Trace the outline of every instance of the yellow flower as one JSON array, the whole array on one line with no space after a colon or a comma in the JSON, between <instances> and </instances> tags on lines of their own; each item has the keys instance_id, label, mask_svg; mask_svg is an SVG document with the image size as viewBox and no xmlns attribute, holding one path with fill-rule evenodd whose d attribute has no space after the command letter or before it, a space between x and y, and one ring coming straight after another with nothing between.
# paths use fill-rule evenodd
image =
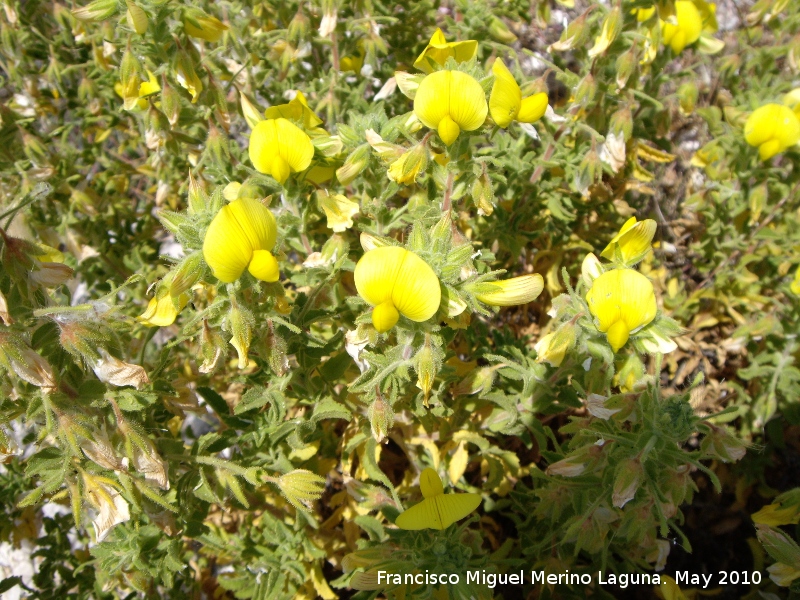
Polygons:
<instances>
[{"instance_id":1,"label":"yellow flower","mask_svg":"<svg viewBox=\"0 0 800 600\"><path fill-rule=\"evenodd\" d=\"M400 314L413 321L422 322L431 318L438 310L441 299L441 292L439 280L430 266L414 253L399 247L385 246L376 248L365 253L356 266L354 276L357 291L369 304L373 305L372 320L374 327L380 332L387 332L397 323Z\"/></svg>"},{"instance_id":2,"label":"yellow flower","mask_svg":"<svg viewBox=\"0 0 800 600\"><path fill-rule=\"evenodd\" d=\"M488 112L488 107L483 89L476 79L463 72L446 70L433 73L425 77L419 86L414 101L414 113L425 126L437 130L443 142L449 146L455 141L461 130L470 131L477 129L483 124Z\"/></svg>"},{"instance_id":3,"label":"yellow flower","mask_svg":"<svg viewBox=\"0 0 800 600\"><path fill-rule=\"evenodd\" d=\"M150 300L146 309L137 319L137 320L145 325L150 326L164 327L172 324L181 310L186 306L189 298L187 294L181 294L177 301L167 292L159 297L158 293Z\"/></svg>"},{"instance_id":4,"label":"yellow flower","mask_svg":"<svg viewBox=\"0 0 800 600\"><path fill-rule=\"evenodd\" d=\"M251 134L249 145L249 156L256 170L262 173L269 174L282 185L291 173L305 170L310 165L314 152L314 148L308 135L285 118L270 118L258 123Z\"/></svg>"},{"instance_id":5,"label":"yellow flower","mask_svg":"<svg viewBox=\"0 0 800 600\"><path fill-rule=\"evenodd\" d=\"M648 219L637 222L636 217L631 217L622 227L619 232L606 247L601 254L602 257L612 261L619 256L623 265L631 266L637 263L650 251L651 243L656 231L657 225L654 220Z\"/></svg>"},{"instance_id":6,"label":"yellow flower","mask_svg":"<svg viewBox=\"0 0 800 600\"><path fill-rule=\"evenodd\" d=\"M343 72L354 72L355 74L359 74L363 66L365 56L363 52L360 52L353 56L343 56L340 60L340 70Z\"/></svg>"},{"instance_id":7,"label":"yellow flower","mask_svg":"<svg viewBox=\"0 0 800 600\"><path fill-rule=\"evenodd\" d=\"M652 284L648 278L636 271L629 269L615 269L606 272L595 279L586 297L592 315L596 318L599 331L606 333L609 342L615 352L624 346L632 332L650 323L655 317L657 309L655 296Z\"/></svg>"},{"instance_id":8,"label":"yellow flower","mask_svg":"<svg viewBox=\"0 0 800 600\"><path fill-rule=\"evenodd\" d=\"M477 509L481 502L481 495L476 493L445 494L441 479L435 470L427 467L420 475L420 490L423 496L423 500L399 515L394 523L400 528L407 530L435 529L442 530L465 517Z\"/></svg>"},{"instance_id":9,"label":"yellow flower","mask_svg":"<svg viewBox=\"0 0 800 600\"><path fill-rule=\"evenodd\" d=\"M206 262L216 278L225 283L230 283L238 279L246 268L255 278L269 282L278 281L279 271L277 262L271 251L277 238L277 228L275 219L271 212L258 201L245 198L240 198L222 208L213 219L206 233L203 246L203 254Z\"/></svg>"},{"instance_id":10,"label":"yellow flower","mask_svg":"<svg viewBox=\"0 0 800 600\"><path fill-rule=\"evenodd\" d=\"M293 99L289 102L285 104L273 106L265 110L265 118L270 119L276 119L283 118L295 122L304 132L310 136L327 135L327 132L320 126L323 121L311 110L303 93L298 91Z\"/></svg>"},{"instance_id":11,"label":"yellow flower","mask_svg":"<svg viewBox=\"0 0 800 600\"><path fill-rule=\"evenodd\" d=\"M327 226L335 232L339 233L344 231L353 226L353 216L359 213L360 208L359 204L350 200L342 194L335 194L331 195L326 191L322 190L317 193L317 197L320 208L325 212L327 219Z\"/></svg>"},{"instance_id":12,"label":"yellow flower","mask_svg":"<svg viewBox=\"0 0 800 600\"><path fill-rule=\"evenodd\" d=\"M644 22L650 19L656 11L656 7L654 6L648 8L642 8L634 9L630 12L636 15L638 22Z\"/></svg>"},{"instance_id":13,"label":"yellow flower","mask_svg":"<svg viewBox=\"0 0 800 600\"><path fill-rule=\"evenodd\" d=\"M148 70L148 81L139 83L138 88L133 84L126 85L121 82L115 83L114 89L117 94L124 99L124 106L125 110L132 110L135 108L139 110L145 110L148 105L146 98L151 95L160 92L161 90L158 80L154 74Z\"/></svg>"},{"instance_id":14,"label":"yellow flower","mask_svg":"<svg viewBox=\"0 0 800 600\"><path fill-rule=\"evenodd\" d=\"M228 26L215 17L211 16L199 9L194 8L190 8L185 10L183 19L184 29L187 35L211 42L216 42L220 40L225 30L228 30Z\"/></svg>"},{"instance_id":15,"label":"yellow flower","mask_svg":"<svg viewBox=\"0 0 800 600\"><path fill-rule=\"evenodd\" d=\"M470 60L477 54L477 41L473 40L469 40L458 42L447 42L441 29L437 28L430 41L426 47L414 63L414 67L426 73L432 73L436 65L444 66L448 58L452 57L458 62L465 62Z\"/></svg>"},{"instance_id":16,"label":"yellow flower","mask_svg":"<svg viewBox=\"0 0 800 600\"><path fill-rule=\"evenodd\" d=\"M476 298L483 303L495 306L514 306L528 303L535 299L542 291L544 284L542 276L538 274L525 275L505 280L491 282L490 284L482 284L492 286L497 289L486 293L476 294Z\"/></svg>"},{"instance_id":17,"label":"yellow flower","mask_svg":"<svg viewBox=\"0 0 800 600\"><path fill-rule=\"evenodd\" d=\"M665 45L669 45L675 54L679 53L687 46L697 41L700 37L703 30L703 19L700 12L695 4L692 0L676 0L675 7L677 24L662 22L662 40Z\"/></svg>"},{"instance_id":18,"label":"yellow flower","mask_svg":"<svg viewBox=\"0 0 800 600\"><path fill-rule=\"evenodd\" d=\"M519 86L510 72L501 59L497 59L493 64L492 69L495 79L490 96L489 107L492 118L499 127L506 128L514 120L525 123L532 123L539 120L544 114L548 105L548 95L542 92L523 98Z\"/></svg>"},{"instance_id":19,"label":"yellow flower","mask_svg":"<svg viewBox=\"0 0 800 600\"><path fill-rule=\"evenodd\" d=\"M759 155L762 160L767 160L800 142L800 121L795 113L787 106L771 103L760 107L751 113L745 124L744 133L745 139L750 146L759 147Z\"/></svg>"}]
</instances>

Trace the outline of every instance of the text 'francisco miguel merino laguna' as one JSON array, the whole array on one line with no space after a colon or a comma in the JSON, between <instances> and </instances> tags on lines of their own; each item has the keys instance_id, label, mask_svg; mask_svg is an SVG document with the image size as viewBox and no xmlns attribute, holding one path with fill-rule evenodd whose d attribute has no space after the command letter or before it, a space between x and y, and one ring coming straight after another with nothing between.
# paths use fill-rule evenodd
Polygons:
<instances>
[{"instance_id":1,"label":"text 'francisco miguel merino laguna'","mask_svg":"<svg viewBox=\"0 0 800 600\"><path fill-rule=\"evenodd\" d=\"M527 580L523 569L516 573L495 573L483 571L466 571L466 583L482 585L492 589L498 585L544 584L557 585L590 585L595 581L590 573L546 573L542 571L530 571ZM445 584L456 585L461 582L461 575L454 573L407 573L401 574L378 570L378 585L438 585ZM662 582L659 574L636 573L632 574L608 574L598 571L596 582L602 585L615 585L623 589L631 585L658 585Z\"/></svg>"}]
</instances>

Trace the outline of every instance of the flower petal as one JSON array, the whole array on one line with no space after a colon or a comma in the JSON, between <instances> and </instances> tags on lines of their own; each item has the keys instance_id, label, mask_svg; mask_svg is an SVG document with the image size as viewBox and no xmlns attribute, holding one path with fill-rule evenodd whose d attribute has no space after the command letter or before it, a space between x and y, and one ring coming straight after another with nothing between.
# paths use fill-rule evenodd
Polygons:
<instances>
[{"instance_id":1,"label":"flower petal","mask_svg":"<svg viewBox=\"0 0 800 600\"><path fill-rule=\"evenodd\" d=\"M229 204L228 208L244 234L248 239L252 250L271 250L275 243L277 235L277 227L275 219L270 210L258 201L250 198L241 198Z\"/></svg>"},{"instance_id":2,"label":"flower petal","mask_svg":"<svg viewBox=\"0 0 800 600\"><path fill-rule=\"evenodd\" d=\"M492 70L495 77L489 101L489 109L493 120L499 127L506 128L516 118L519 112L522 100L520 88L516 81L501 59L497 58L493 63Z\"/></svg>"},{"instance_id":3,"label":"flower petal","mask_svg":"<svg viewBox=\"0 0 800 600\"><path fill-rule=\"evenodd\" d=\"M392 302L403 315L413 321L420 322L430 319L438 310L441 300L441 287L438 277L427 263L414 253L407 251L402 265L397 274L391 294Z\"/></svg>"},{"instance_id":4,"label":"flower petal","mask_svg":"<svg viewBox=\"0 0 800 600\"><path fill-rule=\"evenodd\" d=\"M401 268L407 251L402 248L394 246L377 247L365 253L357 263L354 274L355 285L359 294L365 301L374 306L381 304L391 299L394 283Z\"/></svg>"},{"instance_id":5,"label":"flower petal","mask_svg":"<svg viewBox=\"0 0 800 600\"><path fill-rule=\"evenodd\" d=\"M519 122L526 123L533 123L541 119L547 109L549 101L548 94L541 92L532 96L526 97L522 100L519 112L516 118Z\"/></svg>"},{"instance_id":6,"label":"flower petal","mask_svg":"<svg viewBox=\"0 0 800 600\"><path fill-rule=\"evenodd\" d=\"M491 282L498 290L487 293L475 295L477 299L487 304L495 306L514 306L528 303L535 299L542 291L544 284L542 276L538 274L525 275L504 280Z\"/></svg>"},{"instance_id":7,"label":"flower petal","mask_svg":"<svg viewBox=\"0 0 800 600\"><path fill-rule=\"evenodd\" d=\"M423 124L429 128L436 129L439 123L449 112L449 102L451 75L451 71L438 71L427 76L420 83L414 99L414 112Z\"/></svg>"},{"instance_id":8,"label":"flower petal","mask_svg":"<svg viewBox=\"0 0 800 600\"><path fill-rule=\"evenodd\" d=\"M452 119L465 131L472 131L482 126L488 113L488 107L483 89L476 79L465 73L452 71L448 90L449 98L449 113Z\"/></svg>"},{"instance_id":9,"label":"flower petal","mask_svg":"<svg viewBox=\"0 0 800 600\"><path fill-rule=\"evenodd\" d=\"M248 267L248 271L257 279L268 282L276 282L279 278L279 268L276 258L267 250L255 250L252 259Z\"/></svg>"},{"instance_id":10,"label":"flower petal","mask_svg":"<svg viewBox=\"0 0 800 600\"><path fill-rule=\"evenodd\" d=\"M248 150L250 159L255 169L262 173L271 174L273 160L279 153L277 141L276 123L276 119L268 119L258 123L251 133Z\"/></svg>"},{"instance_id":11,"label":"flower petal","mask_svg":"<svg viewBox=\"0 0 800 600\"><path fill-rule=\"evenodd\" d=\"M282 118L276 120L276 133L278 141L279 153L286 161L294 172L304 171L308 167L314 154L314 148L310 139L306 133L296 126L287 120Z\"/></svg>"},{"instance_id":12,"label":"flower petal","mask_svg":"<svg viewBox=\"0 0 800 600\"><path fill-rule=\"evenodd\" d=\"M438 474L434 469L429 467L429 468L424 469L420 475L420 490L424 498L430 498L444 493L442 481Z\"/></svg>"}]
</instances>

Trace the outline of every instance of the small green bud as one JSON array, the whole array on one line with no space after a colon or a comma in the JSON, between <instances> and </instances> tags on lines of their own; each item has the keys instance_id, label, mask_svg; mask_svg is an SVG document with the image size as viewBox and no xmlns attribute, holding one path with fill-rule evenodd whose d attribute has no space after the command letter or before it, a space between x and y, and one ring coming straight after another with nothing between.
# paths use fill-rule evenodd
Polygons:
<instances>
[{"instance_id":1,"label":"small green bud","mask_svg":"<svg viewBox=\"0 0 800 600\"><path fill-rule=\"evenodd\" d=\"M275 479L269 477L268 481L276 484L284 496L292 505L301 510L306 509L311 509L312 503L320 498L325 488L326 480L310 471L302 469L296 469Z\"/></svg>"},{"instance_id":2,"label":"small green bud","mask_svg":"<svg viewBox=\"0 0 800 600\"><path fill-rule=\"evenodd\" d=\"M473 185L472 194L472 198L475 205L478 210L478 214L489 216L494 212L494 194L492 182L485 170L476 180Z\"/></svg>"},{"instance_id":3,"label":"small green bud","mask_svg":"<svg viewBox=\"0 0 800 600\"><path fill-rule=\"evenodd\" d=\"M300 45L308 36L310 28L309 24L309 20L301 8L296 13L290 22L287 31L288 39L289 43L296 47Z\"/></svg>"},{"instance_id":4,"label":"small green bud","mask_svg":"<svg viewBox=\"0 0 800 600\"><path fill-rule=\"evenodd\" d=\"M559 41L551 45L548 49L550 51L567 51L582 46L588 37L589 29L586 23L587 18L593 8L591 8L572 21L563 32Z\"/></svg>"},{"instance_id":5,"label":"small green bud","mask_svg":"<svg viewBox=\"0 0 800 600\"><path fill-rule=\"evenodd\" d=\"M492 14L488 28L490 36L499 42L506 44L511 44L517 40L517 36L511 32L505 22Z\"/></svg>"},{"instance_id":6,"label":"small green bud","mask_svg":"<svg viewBox=\"0 0 800 600\"><path fill-rule=\"evenodd\" d=\"M609 132L627 141L629 140L632 134L632 127L633 127L631 110L627 105L613 113L610 119Z\"/></svg>"},{"instance_id":7,"label":"small green bud","mask_svg":"<svg viewBox=\"0 0 800 600\"><path fill-rule=\"evenodd\" d=\"M219 363L221 358L225 356L227 347L223 338L214 330L209 326L207 320L204 320L200 341L200 355L203 361L199 367L199 372L205 374L213 372Z\"/></svg>"},{"instance_id":8,"label":"small green bud","mask_svg":"<svg viewBox=\"0 0 800 600\"><path fill-rule=\"evenodd\" d=\"M678 89L677 94L679 101L681 111L685 114L688 115L693 113L698 99L699 93L696 85L693 82L689 81L682 84Z\"/></svg>"},{"instance_id":9,"label":"small green bud","mask_svg":"<svg viewBox=\"0 0 800 600\"><path fill-rule=\"evenodd\" d=\"M349 185L366 167L369 161L370 147L368 144L362 144L355 149L345 160L344 165L336 170L337 179L344 185Z\"/></svg>"},{"instance_id":10,"label":"small green bud","mask_svg":"<svg viewBox=\"0 0 800 600\"><path fill-rule=\"evenodd\" d=\"M376 441L380 443L385 439L392 427L394 422L394 413L390 404L384 400L382 396L380 396L369 406L368 413L372 434Z\"/></svg>"},{"instance_id":11,"label":"small green bud","mask_svg":"<svg viewBox=\"0 0 800 600\"><path fill-rule=\"evenodd\" d=\"M595 96L597 88L594 78L590 72L579 83L574 94L574 103L578 105L586 105L591 103Z\"/></svg>"},{"instance_id":12,"label":"small green bud","mask_svg":"<svg viewBox=\"0 0 800 600\"><path fill-rule=\"evenodd\" d=\"M195 178L195 177L190 170L189 176L188 193L188 210L189 214L197 214L203 212L207 209L209 202L209 197L203 185L204 180Z\"/></svg>"},{"instance_id":13,"label":"small green bud","mask_svg":"<svg viewBox=\"0 0 800 600\"><path fill-rule=\"evenodd\" d=\"M263 112L254 105L247 97L244 93L240 92L240 103L243 115L250 128L254 129L260 121L264 120Z\"/></svg>"},{"instance_id":14,"label":"small green bud","mask_svg":"<svg viewBox=\"0 0 800 600\"><path fill-rule=\"evenodd\" d=\"M644 472L640 460L636 458L622 461L616 467L612 499L613 505L618 508L622 508L625 504L634 498L637 490L640 486Z\"/></svg>"},{"instance_id":15,"label":"small green bud","mask_svg":"<svg viewBox=\"0 0 800 600\"><path fill-rule=\"evenodd\" d=\"M758 539L770 556L778 562L788 565L800 565L800 546L785 533L778 529L773 528L763 524L756 524L756 532Z\"/></svg>"},{"instance_id":16,"label":"small green bud","mask_svg":"<svg viewBox=\"0 0 800 600\"><path fill-rule=\"evenodd\" d=\"M636 46L634 44L628 51L619 55L616 62L616 81L618 88L623 89L626 85L628 80L636 68L637 62Z\"/></svg>"},{"instance_id":17,"label":"small green bud","mask_svg":"<svg viewBox=\"0 0 800 600\"><path fill-rule=\"evenodd\" d=\"M72 15L76 18L83 21L101 21L108 18L117 12L118 7L117 0L95 0L84 6L72 10Z\"/></svg>"},{"instance_id":18,"label":"small green bud","mask_svg":"<svg viewBox=\"0 0 800 600\"><path fill-rule=\"evenodd\" d=\"M148 27L148 18L146 12L132 0L126 0L127 10L126 17L128 24L137 34L142 35L145 33Z\"/></svg>"},{"instance_id":19,"label":"small green bud","mask_svg":"<svg viewBox=\"0 0 800 600\"><path fill-rule=\"evenodd\" d=\"M238 369L244 369L248 363L248 353L252 339L253 325L255 321L253 314L249 309L242 307L232 298L232 306L228 318L228 328L232 335L230 343L237 351L238 355Z\"/></svg>"},{"instance_id":20,"label":"small green bud","mask_svg":"<svg viewBox=\"0 0 800 600\"><path fill-rule=\"evenodd\" d=\"M205 269L202 251L196 251L183 259L175 269L172 281L169 289L169 293L174 299L187 292L203 277Z\"/></svg>"},{"instance_id":21,"label":"small green bud","mask_svg":"<svg viewBox=\"0 0 800 600\"><path fill-rule=\"evenodd\" d=\"M166 79L162 75L161 107L163 112L168 119L171 126L174 127L178 121L180 113L180 96L174 88L168 85Z\"/></svg>"}]
</instances>

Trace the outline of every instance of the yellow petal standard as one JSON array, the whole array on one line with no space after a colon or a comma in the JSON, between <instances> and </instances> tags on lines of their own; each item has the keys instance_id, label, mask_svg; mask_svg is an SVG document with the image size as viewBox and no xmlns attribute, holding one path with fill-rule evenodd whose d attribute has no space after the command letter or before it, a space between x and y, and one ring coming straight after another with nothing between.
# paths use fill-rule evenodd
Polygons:
<instances>
[{"instance_id":1,"label":"yellow petal standard","mask_svg":"<svg viewBox=\"0 0 800 600\"><path fill-rule=\"evenodd\" d=\"M650 323L655 317L657 309L653 286L648 278L633 269L613 269L602 274L595 279L586 297L592 315L596 318L599 331L606 333L609 342L616 353L628 340L630 333Z\"/></svg>"},{"instance_id":2,"label":"yellow petal standard","mask_svg":"<svg viewBox=\"0 0 800 600\"><path fill-rule=\"evenodd\" d=\"M297 122L301 129L310 135L327 135L327 132L320 126L323 122L309 106L303 92L297 91L295 97L288 103L267 108L264 115L266 119L276 119L283 118L288 120Z\"/></svg>"},{"instance_id":3,"label":"yellow petal standard","mask_svg":"<svg viewBox=\"0 0 800 600\"><path fill-rule=\"evenodd\" d=\"M787 106L771 103L760 107L751 113L745 124L744 133L745 139L750 146L758 147L761 160L767 160L800 142L800 121L795 113Z\"/></svg>"},{"instance_id":4,"label":"yellow petal standard","mask_svg":"<svg viewBox=\"0 0 800 600\"><path fill-rule=\"evenodd\" d=\"M444 494L442 482L436 471L431 468L427 468L420 474L420 489L424 499L398 516L395 523L399 528L407 530L435 529L442 530L465 517L477 509L481 502L481 495L476 493Z\"/></svg>"},{"instance_id":5,"label":"yellow petal standard","mask_svg":"<svg viewBox=\"0 0 800 600\"><path fill-rule=\"evenodd\" d=\"M676 17L677 23L662 22L662 40L665 45L669 45L675 54L679 53L687 46L695 42L699 39L703 29L703 18L695 3L690 0L678 0L675 4Z\"/></svg>"},{"instance_id":6,"label":"yellow petal standard","mask_svg":"<svg viewBox=\"0 0 800 600\"><path fill-rule=\"evenodd\" d=\"M619 257L623 265L628 266L636 265L650 250L651 244L657 228L656 221L649 219L637 222L636 217L631 217L601 253L601 257L612 260Z\"/></svg>"},{"instance_id":7,"label":"yellow petal standard","mask_svg":"<svg viewBox=\"0 0 800 600\"><path fill-rule=\"evenodd\" d=\"M278 280L279 272L277 261L271 252L277 238L277 228L275 219L271 212L258 201L247 198L240 198L222 208L213 219L206 233L203 246L203 254L206 262L215 276L222 282L230 283L238 279L247 268L255 278L273 283Z\"/></svg>"},{"instance_id":8,"label":"yellow petal standard","mask_svg":"<svg viewBox=\"0 0 800 600\"><path fill-rule=\"evenodd\" d=\"M493 63L492 70L495 77L489 101L489 110L493 120L499 127L506 128L514 120L526 123L532 123L540 119L544 114L548 105L548 97L546 93L539 93L522 99L520 88L513 76L500 58Z\"/></svg>"},{"instance_id":9,"label":"yellow petal standard","mask_svg":"<svg viewBox=\"0 0 800 600\"><path fill-rule=\"evenodd\" d=\"M425 126L437 130L443 142L449 146L454 142L462 130L469 131L478 129L484 122L488 113L488 107L483 89L473 77L463 72L444 70L427 75L420 84L414 99L414 113Z\"/></svg>"},{"instance_id":10,"label":"yellow petal standard","mask_svg":"<svg viewBox=\"0 0 800 600\"><path fill-rule=\"evenodd\" d=\"M428 320L437 312L441 301L441 290L438 277L427 263L414 253L399 247L385 246L376 248L365 253L356 265L354 276L357 291L365 301L374 306L372 317L373 324L379 332L388 331L396 324L401 314L412 321L421 322Z\"/></svg>"},{"instance_id":11,"label":"yellow petal standard","mask_svg":"<svg viewBox=\"0 0 800 600\"><path fill-rule=\"evenodd\" d=\"M432 73L436 65L444 66L448 58L452 57L458 62L465 62L470 60L476 55L478 44L476 40L469 40L458 42L447 42L441 29L437 28L427 46L416 60L414 64L414 67L426 73Z\"/></svg>"},{"instance_id":12,"label":"yellow petal standard","mask_svg":"<svg viewBox=\"0 0 800 600\"><path fill-rule=\"evenodd\" d=\"M249 144L249 156L254 166L259 172L271 175L276 181L283 184L291 173L305 170L310 165L314 152L314 148L308 135L294 124L284 118L267 119L258 123L252 132Z\"/></svg>"},{"instance_id":13,"label":"yellow petal standard","mask_svg":"<svg viewBox=\"0 0 800 600\"><path fill-rule=\"evenodd\" d=\"M476 298L483 303L495 306L514 306L528 303L535 299L542 291L544 284L542 276L538 274L525 275L505 280L491 282L491 285L498 289L487 293L476 294Z\"/></svg>"}]
</instances>

